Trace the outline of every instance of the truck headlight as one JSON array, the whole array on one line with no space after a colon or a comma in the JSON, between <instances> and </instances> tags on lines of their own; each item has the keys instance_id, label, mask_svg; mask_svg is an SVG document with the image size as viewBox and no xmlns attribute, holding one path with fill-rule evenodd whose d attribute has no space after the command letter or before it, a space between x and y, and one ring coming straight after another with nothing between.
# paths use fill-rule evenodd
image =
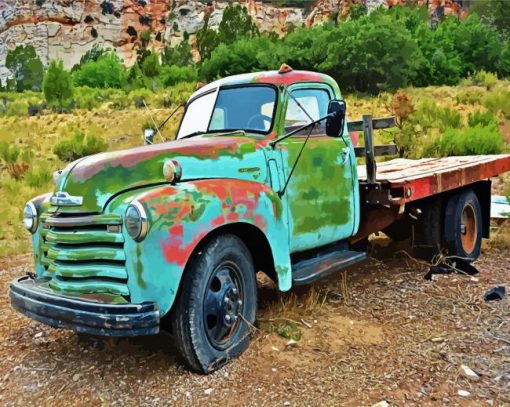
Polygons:
<instances>
[{"instance_id":1,"label":"truck headlight","mask_svg":"<svg viewBox=\"0 0 510 407\"><path fill-rule=\"evenodd\" d=\"M146 213L144 208L141 203L137 201L133 201L126 210L124 223L125 223L126 230L130 237L132 237L135 241L139 241L143 240L146 236L148 231L148 221Z\"/></svg>"},{"instance_id":2,"label":"truck headlight","mask_svg":"<svg viewBox=\"0 0 510 407\"><path fill-rule=\"evenodd\" d=\"M31 233L35 233L36 230L38 225L38 215L37 210L35 206L32 202L28 202L25 206L24 208L23 215L23 224L26 229Z\"/></svg>"}]
</instances>

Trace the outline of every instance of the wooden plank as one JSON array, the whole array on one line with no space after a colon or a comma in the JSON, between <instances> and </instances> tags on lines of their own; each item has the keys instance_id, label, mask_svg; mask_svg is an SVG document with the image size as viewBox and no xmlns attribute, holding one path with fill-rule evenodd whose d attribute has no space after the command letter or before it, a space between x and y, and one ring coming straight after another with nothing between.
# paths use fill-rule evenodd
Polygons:
<instances>
[{"instance_id":1,"label":"wooden plank","mask_svg":"<svg viewBox=\"0 0 510 407\"><path fill-rule=\"evenodd\" d=\"M377 146L374 146L374 156L381 156L396 155L397 153L397 146L395 145L381 145ZM356 157L360 158L365 156L365 148L363 147L356 147L354 148Z\"/></svg>"},{"instance_id":2,"label":"wooden plank","mask_svg":"<svg viewBox=\"0 0 510 407\"><path fill-rule=\"evenodd\" d=\"M372 127L374 130L391 128L396 127L395 117L389 117L387 118L380 118L372 119ZM348 122L348 132L357 131L364 131L363 120L359 121L354 121Z\"/></svg>"}]
</instances>

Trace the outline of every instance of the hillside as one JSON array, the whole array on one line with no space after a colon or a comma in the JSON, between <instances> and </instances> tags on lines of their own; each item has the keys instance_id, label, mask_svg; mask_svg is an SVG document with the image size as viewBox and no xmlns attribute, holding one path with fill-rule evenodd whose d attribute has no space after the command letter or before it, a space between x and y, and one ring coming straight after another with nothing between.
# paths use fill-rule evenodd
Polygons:
<instances>
[{"instance_id":1,"label":"hillside","mask_svg":"<svg viewBox=\"0 0 510 407\"><path fill-rule=\"evenodd\" d=\"M62 59L67 70L80 61L81 56L95 45L113 47L128 67L136 61L136 50L143 46L160 52L167 44L175 45L188 36L191 44L195 45L195 35L207 19L211 28L217 28L222 18L224 10L229 2L225 1L181 0L43 0L2 0L0 16L0 81L4 81L11 74L4 64L8 51L20 45L33 45L45 66L52 59ZM365 3L369 11L380 6L388 7L406 2L402 0L283 0L268 1L243 0L230 2L244 5L261 32L283 35L296 26L312 26L328 21L337 21L346 16L352 3ZM414 0L415 4L428 4L432 17L452 14L462 17L466 12L453 0Z\"/></svg>"}]
</instances>

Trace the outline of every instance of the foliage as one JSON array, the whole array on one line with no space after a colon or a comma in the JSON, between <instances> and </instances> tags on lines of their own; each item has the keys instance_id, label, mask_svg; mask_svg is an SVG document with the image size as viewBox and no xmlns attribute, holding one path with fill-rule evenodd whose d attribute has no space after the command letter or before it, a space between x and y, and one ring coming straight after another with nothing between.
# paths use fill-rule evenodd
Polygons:
<instances>
[{"instance_id":1,"label":"foliage","mask_svg":"<svg viewBox=\"0 0 510 407\"><path fill-rule=\"evenodd\" d=\"M197 80L197 71L193 67L185 66L180 67L180 66L173 65L171 66L164 66L161 71L161 81L163 85L167 87L172 86L180 82L192 82Z\"/></svg>"},{"instance_id":2,"label":"foliage","mask_svg":"<svg viewBox=\"0 0 510 407\"><path fill-rule=\"evenodd\" d=\"M480 103L483 97L483 95L481 91L477 90L471 90L467 89L465 90L461 89L457 94L456 99L457 104L475 105Z\"/></svg>"},{"instance_id":3,"label":"foliage","mask_svg":"<svg viewBox=\"0 0 510 407\"><path fill-rule=\"evenodd\" d=\"M152 34L150 29L145 29L147 30L142 31L139 38L141 39L139 40L146 42L150 41L151 37Z\"/></svg>"},{"instance_id":4,"label":"foliage","mask_svg":"<svg viewBox=\"0 0 510 407\"><path fill-rule=\"evenodd\" d=\"M510 3L506 0L477 0L473 2L472 11L478 14L483 21L496 28L507 38L510 34Z\"/></svg>"},{"instance_id":5,"label":"foliage","mask_svg":"<svg viewBox=\"0 0 510 407\"><path fill-rule=\"evenodd\" d=\"M390 111L395 118L398 130L394 132L393 142L397 147L399 157L407 157L411 149L412 149L416 142L417 133L408 119L414 111L414 105L411 98L403 91L399 90L393 97L390 103L389 108Z\"/></svg>"},{"instance_id":6,"label":"foliage","mask_svg":"<svg viewBox=\"0 0 510 407\"><path fill-rule=\"evenodd\" d=\"M81 56L79 64L78 64L74 66L73 67L71 71L73 72L79 68L80 66L84 65L90 61L96 61L109 53L114 52L110 49L101 47L97 44L94 44L93 47L84 54Z\"/></svg>"},{"instance_id":7,"label":"foliage","mask_svg":"<svg viewBox=\"0 0 510 407\"><path fill-rule=\"evenodd\" d=\"M497 115L500 111L505 117L510 118L510 91L500 90L492 92L484 98L483 103L486 108Z\"/></svg>"},{"instance_id":8,"label":"foliage","mask_svg":"<svg viewBox=\"0 0 510 407\"><path fill-rule=\"evenodd\" d=\"M76 131L72 137L61 141L54 146L53 151L62 161L70 162L82 157L105 151L107 149L108 145L103 139L94 135L87 135L80 131Z\"/></svg>"},{"instance_id":9,"label":"foliage","mask_svg":"<svg viewBox=\"0 0 510 407\"><path fill-rule=\"evenodd\" d=\"M478 110L474 113L468 113L468 125L471 127L475 127L479 125L485 127L491 126L492 125L498 127L498 121L496 117L492 113L487 111L485 112Z\"/></svg>"},{"instance_id":10,"label":"foliage","mask_svg":"<svg viewBox=\"0 0 510 407\"><path fill-rule=\"evenodd\" d=\"M52 176L53 172L47 162L41 162L37 165L27 171L25 178L27 184L31 187L36 188L40 188L47 187L51 183L53 178Z\"/></svg>"},{"instance_id":11,"label":"foliage","mask_svg":"<svg viewBox=\"0 0 510 407\"><path fill-rule=\"evenodd\" d=\"M504 144L503 138L496 125L492 124L485 126L479 124L475 126L467 128L463 131L452 128L447 129L437 143L437 149L440 156L458 156L471 155L498 154L502 152Z\"/></svg>"},{"instance_id":12,"label":"foliage","mask_svg":"<svg viewBox=\"0 0 510 407\"><path fill-rule=\"evenodd\" d=\"M489 90L494 87L497 83L498 82L498 78L496 74L482 70L478 72L477 72L473 80L477 83L476 84L485 86L488 90Z\"/></svg>"},{"instance_id":13,"label":"foliage","mask_svg":"<svg viewBox=\"0 0 510 407\"><path fill-rule=\"evenodd\" d=\"M26 173L30 169L32 160L34 155L32 151L27 149L22 151L16 144L10 144L6 142L2 142L0 145L0 158L9 175L16 180L20 180L24 178Z\"/></svg>"},{"instance_id":14,"label":"foliage","mask_svg":"<svg viewBox=\"0 0 510 407\"><path fill-rule=\"evenodd\" d=\"M257 37L259 33L257 28L246 8L240 5L229 4L224 11L222 20L219 25L218 32L218 36L220 43L229 44L241 39L251 39Z\"/></svg>"},{"instance_id":15,"label":"foliage","mask_svg":"<svg viewBox=\"0 0 510 407\"><path fill-rule=\"evenodd\" d=\"M14 77L16 89L19 93L27 90L40 91L44 74L44 68L41 61L37 55L33 46L29 45L23 46L24 45L16 47L13 51L8 51L5 62L5 67L10 70Z\"/></svg>"},{"instance_id":16,"label":"foliage","mask_svg":"<svg viewBox=\"0 0 510 407\"><path fill-rule=\"evenodd\" d=\"M203 26L196 34L197 48L202 60L204 60L210 57L212 52L220 43L219 38L217 32L213 29L209 27L209 16L207 16L204 22Z\"/></svg>"},{"instance_id":17,"label":"foliage","mask_svg":"<svg viewBox=\"0 0 510 407\"><path fill-rule=\"evenodd\" d=\"M75 88L74 95L74 100L77 108L81 109L92 110L100 107L102 98L97 89L86 87Z\"/></svg>"},{"instance_id":18,"label":"foliage","mask_svg":"<svg viewBox=\"0 0 510 407\"><path fill-rule=\"evenodd\" d=\"M125 81L125 69L123 64L119 57L114 52L107 52L95 61L91 60L78 68L73 74L74 83L78 86L86 86L94 88L121 88Z\"/></svg>"},{"instance_id":19,"label":"foliage","mask_svg":"<svg viewBox=\"0 0 510 407\"><path fill-rule=\"evenodd\" d=\"M448 128L452 128L456 129L462 127L462 115L456 110L446 107L442 107L435 101L431 99L426 99L418 104L416 110L413 114L413 122L417 123L422 127L426 129L429 128L439 128L440 131L444 131Z\"/></svg>"},{"instance_id":20,"label":"foliage","mask_svg":"<svg viewBox=\"0 0 510 407\"><path fill-rule=\"evenodd\" d=\"M44 79L43 88L45 99L50 105L57 106L61 109L63 108L65 102L69 101L72 97L73 93L73 86L71 76L64 68L62 60L51 60L48 70Z\"/></svg>"},{"instance_id":21,"label":"foliage","mask_svg":"<svg viewBox=\"0 0 510 407\"><path fill-rule=\"evenodd\" d=\"M158 54L152 52L145 57L141 65L142 72L146 77L151 78L157 77L160 72L161 68L159 61L159 57Z\"/></svg>"},{"instance_id":22,"label":"foliage","mask_svg":"<svg viewBox=\"0 0 510 407\"><path fill-rule=\"evenodd\" d=\"M162 65L172 65L183 66L190 65L193 63L191 50L191 46L189 42L186 37L181 43L175 47L167 46L162 54Z\"/></svg>"}]
</instances>

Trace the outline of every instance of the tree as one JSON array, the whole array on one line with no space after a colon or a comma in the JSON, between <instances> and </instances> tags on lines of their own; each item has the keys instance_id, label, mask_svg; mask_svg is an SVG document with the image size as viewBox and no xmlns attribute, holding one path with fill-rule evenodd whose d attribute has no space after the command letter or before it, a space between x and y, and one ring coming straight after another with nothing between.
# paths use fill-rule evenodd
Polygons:
<instances>
[{"instance_id":1,"label":"tree","mask_svg":"<svg viewBox=\"0 0 510 407\"><path fill-rule=\"evenodd\" d=\"M5 65L12 73L16 82L16 89L19 93L27 90L40 91L44 73L44 68L42 63L35 51L34 47L30 45L19 46L7 53L6 61Z\"/></svg>"},{"instance_id":2,"label":"tree","mask_svg":"<svg viewBox=\"0 0 510 407\"><path fill-rule=\"evenodd\" d=\"M167 46L162 54L162 65L170 66L171 65L184 66L193 64L192 53L191 51L192 49L187 37L186 33L183 40L180 44L175 47Z\"/></svg>"},{"instance_id":3,"label":"tree","mask_svg":"<svg viewBox=\"0 0 510 407\"><path fill-rule=\"evenodd\" d=\"M61 111L65 102L69 101L73 95L73 86L70 73L64 69L62 60L52 60L49 65L47 72L44 79L43 88L44 95L46 100L49 104L54 106L57 105Z\"/></svg>"},{"instance_id":4,"label":"tree","mask_svg":"<svg viewBox=\"0 0 510 407\"><path fill-rule=\"evenodd\" d=\"M75 84L79 86L87 86L95 88L121 88L125 81L125 68L120 58L113 52L109 52L96 59L98 61L90 60L80 67L73 74Z\"/></svg>"},{"instance_id":5,"label":"tree","mask_svg":"<svg viewBox=\"0 0 510 407\"><path fill-rule=\"evenodd\" d=\"M81 56L79 64L74 65L71 70L72 73L77 70L81 66L85 64L90 61L96 61L105 55L113 51L111 49L105 48L100 47L98 44L94 44L92 48L86 52Z\"/></svg>"},{"instance_id":6,"label":"tree","mask_svg":"<svg viewBox=\"0 0 510 407\"><path fill-rule=\"evenodd\" d=\"M474 2L472 11L479 15L482 20L500 31L502 35L506 38L510 37L510 3L506 0L478 0Z\"/></svg>"},{"instance_id":7,"label":"tree","mask_svg":"<svg viewBox=\"0 0 510 407\"><path fill-rule=\"evenodd\" d=\"M159 61L159 57L157 53L151 52L143 61L141 68L144 75L150 78L152 78L156 77L160 73L161 67Z\"/></svg>"},{"instance_id":8,"label":"tree","mask_svg":"<svg viewBox=\"0 0 510 407\"><path fill-rule=\"evenodd\" d=\"M234 5L230 4L225 8L222 19L218 29L218 35L220 43L229 44L241 39L251 39L259 35L257 27L245 7L238 5Z\"/></svg>"},{"instance_id":9,"label":"tree","mask_svg":"<svg viewBox=\"0 0 510 407\"><path fill-rule=\"evenodd\" d=\"M192 82L197 80L197 71L193 67L187 66L180 66L173 65L169 66L164 66L161 71L161 81L165 87L169 87L174 85L180 82Z\"/></svg>"},{"instance_id":10,"label":"tree","mask_svg":"<svg viewBox=\"0 0 510 407\"><path fill-rule=\"evenodd\" d=\"M209 27L209 17L206 17L203 27L196 33L197 47L198 51L202 60L202 61L210 57L211 53L220 43L218 34L216 31Z\"/></svg>"}]
</instances>

